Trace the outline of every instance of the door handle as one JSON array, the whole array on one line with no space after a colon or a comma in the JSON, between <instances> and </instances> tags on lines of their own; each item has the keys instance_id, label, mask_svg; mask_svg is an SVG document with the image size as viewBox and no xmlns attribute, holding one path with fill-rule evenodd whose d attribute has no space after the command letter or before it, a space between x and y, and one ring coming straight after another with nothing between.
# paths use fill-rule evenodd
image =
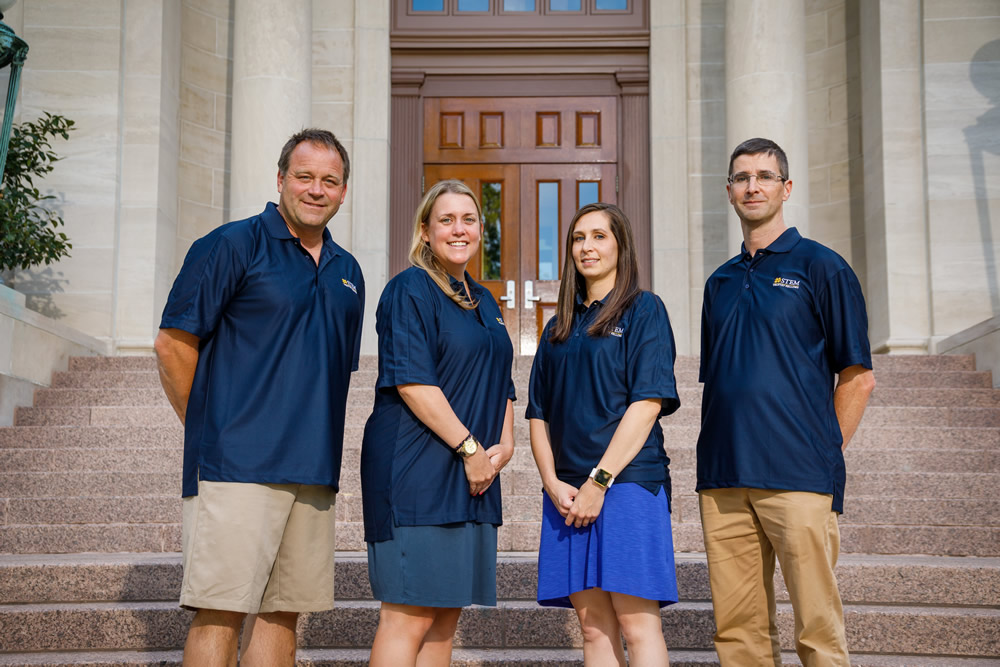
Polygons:
<instances>
[{"instance_id":1,"label":"door handle","mask_svg":"<svg viewBox=\"0 0 1000 667\"><path fill-rule=\"evenodd\" d=\"M534 302L540 301L542 297L534 295L534 284L532 280L526 280L524 288L525 301L524 308L527 309L534 309Z\"/></svg>"},{"instance_id":2,"label":"door handle","mask_svg":"<svg viewBox=\"0 0 1000 667\"><path fill-rule=\"evenodd\" d=\"M506 309L514 309L516 305L516 301L515 292L516 288L514 280L508 280L506 283L506 293L499 297L499 301L506 302Z\"/></svg>"}]
</instances>

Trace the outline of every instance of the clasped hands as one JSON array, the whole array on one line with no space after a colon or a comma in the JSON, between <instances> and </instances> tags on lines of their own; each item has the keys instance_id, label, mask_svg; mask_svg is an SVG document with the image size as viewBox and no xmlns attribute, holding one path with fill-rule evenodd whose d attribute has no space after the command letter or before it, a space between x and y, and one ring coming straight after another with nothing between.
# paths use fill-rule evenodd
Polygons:
<instances>
[{"instance_id":1,"label":"clasped hands","mask_svg":"<svg viewBox=\"0 0 1000 667\"><path fill-rule=\"evenodd\" d=\"M513 454L513 445L500 443L492 446L485 450L481 447L472 455L463 459L466 474L470 488L470 495L476 496L484 493L498 476L502 468L509 462Z\"/></svg>"},{"instance_id":2,"label":"clasped hands","mask_svg":"<svg viewBox=\"0 0 1000 667\"><path fill-rule=\"evenodd\" d=\"M605 491L595 484L587 480L579 489L565 482L555 480L550 486L545 489L550 499L560 513L565 519L565 525L579 528L588 526L596 520L603 506Z\"/></svg>"}]
</instances>

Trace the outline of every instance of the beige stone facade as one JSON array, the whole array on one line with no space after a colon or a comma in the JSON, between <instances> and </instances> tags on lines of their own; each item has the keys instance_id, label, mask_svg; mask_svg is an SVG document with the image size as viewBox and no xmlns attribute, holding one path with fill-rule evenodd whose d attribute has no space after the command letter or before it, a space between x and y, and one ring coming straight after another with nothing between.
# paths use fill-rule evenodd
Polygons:
<instances>
[{"instance_id":1,"label":"beige stone facade","mask_svg":"<svg viewBox=\"0 0 1000 667\"><path fill-rule=\"evenodd\" d=\"M745 137L767 134L789 149L794 186L789 221L846 257L862 280L869 306L873 347L883 352L931 352L937 342L1000 314L1000 0L655 0L648 2L652 285L669 306L680 353L697 353L702 284L740 245L723 190L730 149ZM330 225L334 237L357 256L367 276L369 303L365 351L374 352L374 304L389 275L391 0L291 0L277 4L251 0L21 0L4 19L30 45L16 117L33 118L44 110L72 117L80 128L54 149L66 156L43 186L58 195L73 249L69 260L7 277L33 308L124 353L148 351L167 292L191 241L238 215L246 215L274 196L277 151L286 136L304 124L330 128L345 142L353 161L347 201Z\"/></svg>"}]
</instances>

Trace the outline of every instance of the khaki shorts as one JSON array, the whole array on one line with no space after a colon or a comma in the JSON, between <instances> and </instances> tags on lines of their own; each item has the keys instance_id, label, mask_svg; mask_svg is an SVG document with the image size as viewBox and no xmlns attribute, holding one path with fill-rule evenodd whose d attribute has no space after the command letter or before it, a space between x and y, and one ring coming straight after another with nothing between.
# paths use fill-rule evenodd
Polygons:
<instances>
[{"instance_id":1,"label":"khaki shorts","mask_svg":"<svg viewBox=\"0 0 1000 667\"><path fill-rule=\"evenodd\" d=\"M327 486L291 484L263 484L199 481L199 494L183 499L183 579L180 601L181 606L194 609L202 608L251 613L321 611L331 609L334 601L335 491Z\"/></svg>"}]
</instances>

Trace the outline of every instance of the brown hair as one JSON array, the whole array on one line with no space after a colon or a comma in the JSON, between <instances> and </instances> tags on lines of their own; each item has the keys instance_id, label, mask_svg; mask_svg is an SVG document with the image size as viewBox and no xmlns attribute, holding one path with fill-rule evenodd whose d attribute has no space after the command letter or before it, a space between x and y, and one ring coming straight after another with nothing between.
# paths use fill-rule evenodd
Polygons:
<instances>
[{"instance_id":1,"label":"brown hair","mask_svg":"<svg viewBox=\"0 0 1000 667\"><path fill-rule=\"evenodd\" d=\"M736 158L742 155L752 155L765 154L775 157L778 163L780 175L783 179L787 181L789 177L789 169L787 157L782 148L772 140L764 138L752 138L743 142L736 147L731 155L729 164L728 175L731 178L733 174L733 164Z\"/></svg>"},{"instance_id":2,"label":"brown hair","mask_svg":"<svg viewBox=\"0 0 1000 667\"><path fill-rule=\"evenodd\" d=\"M577 211L570 225L566 238L565 254L556 315L556 322L551 332L549 340L554 343L561 343L568 339L572 330L573 316L577 295L586 296L586 285L583 276L578 273L572 254L573 238L575 227L580 218L592 212L602 212L610 224L610 229L618 244L618 257L615 284L598 316L586 333L595 337L608 335L640 293L638 282L638 261L630 222L622 211L615 205L604 203L591 203Z\"/></svg>"},{"instance_id":3,"label":"brown hair","mask_svg":"<svg viewBox=\"0 0 1000 667\"><path fill-rule=\"evenodd\" d=\"M463 295L452 286L448 274L432 251L429 244L422 239L422 232L426 229L435 202L442 194L449 193L469 196L476 206L478 218L482 222L482 212L480 202L471 189L459 180L443 180L435 184L426 192L415 213L412 239L409 257L411 264L426 271L442 291L459 306L465 309L474 309L478 303L471 300L471 295Z\"/></svg>"},{"instance_id":4,"label":"brown hair","mask_svg":"<svg viewBox=\"0 0 1000 667\"><path fill-rule=\"evenodd\" d=\"M300 131L288 139L281 151L278 161L278 169L280 174L286 174L289 166L290 156L293 151L299 144L307 141L337 151L340 156L343 167L343 184L347 184L350 171L350 163L348 152L334 134L326 130L315 128L308 128Z\"/></svg>"}]
</instances>

